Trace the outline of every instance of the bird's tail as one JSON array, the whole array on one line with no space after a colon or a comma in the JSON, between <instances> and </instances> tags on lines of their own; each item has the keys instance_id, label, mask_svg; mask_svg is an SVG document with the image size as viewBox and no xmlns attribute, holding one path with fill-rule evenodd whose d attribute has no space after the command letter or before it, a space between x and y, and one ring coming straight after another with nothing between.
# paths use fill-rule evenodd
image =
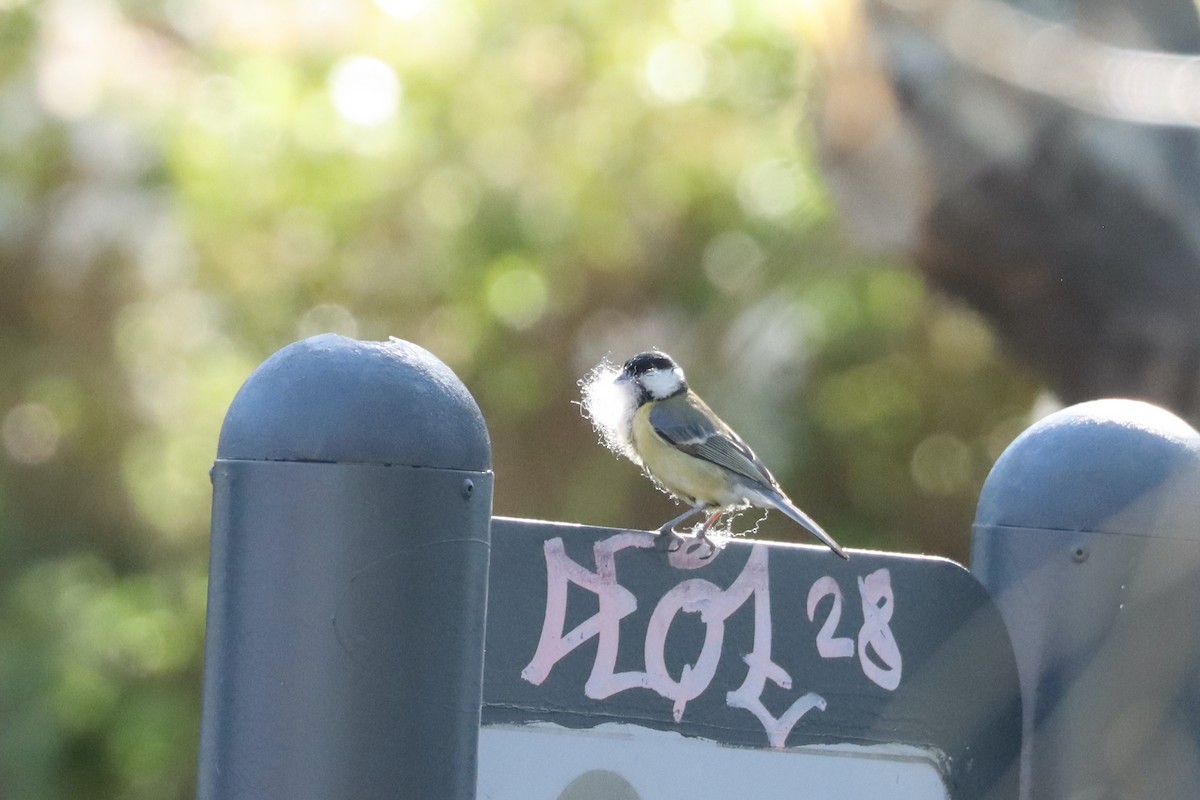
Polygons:
<instances>
[{"instance_id":1,"label":"bird's tail","mask_svg":"<svg viewBox=\"0 0 1200 800\"><path fill-rule=\"evenodd\" d=\"M781 511L812 534L840 557L848 560L849 556L839 544L819 525L778 490L773 490L769 492L760 492L757 499L762 506L775 508Z\"/></svg>"}]
</instances>

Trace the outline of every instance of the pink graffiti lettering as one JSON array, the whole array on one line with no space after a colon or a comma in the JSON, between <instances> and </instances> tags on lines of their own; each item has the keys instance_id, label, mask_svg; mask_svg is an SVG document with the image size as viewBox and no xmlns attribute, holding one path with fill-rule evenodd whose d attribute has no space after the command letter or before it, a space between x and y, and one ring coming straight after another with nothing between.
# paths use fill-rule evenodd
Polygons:
<instances>
[{"instance_id":1,"label":"pink graffiti lettering","mask_svg":"<svg viewBox=\"0 0 1200 800\"><path fill-rule=\"evenodd\" d=\"M593 637L598 637L598 651L585 691L588 698L601 699L624 689L648 685L648 675L636 672L614 674L619 645L619 621L637 609L637 597L616 582L615 553L628 547L644 548L653 546L653 536L638 532L629 532L596 542L593 548L596 568L593 573L567 557L561 537L548 540L543 545L547 568L547 600L543 626L535 656L521 673L522 679L540 686L556 663L577 647ZM571 582L596 594L599 602L598 612L564 635L568 588Z\"/></svg>"},{"instance_id":2,"label":"pink graffiti lettering","mask_svg":"<svg viewBox=\"0 0 1200 800\"><path fill-rule=\"evenodd\" d=\"M673 702L673 719L680 721L688 703L704 692L714 678L723 649L725 621L750 599L754 600L754 640L752 650L744 659L749 669L740 688L727 694L726 705L751 711L763 725L772 746L782 748L794 724L813 708L824 710L826 703L823 697L810 691L792 703L782 716L774 717L761 701L768 680L787 690L793 685L788 673L771 659L771 618L767 548L756 544L738 578L725 590L704 579L685 579L661 597L648 622L644 653L645 671L614 672L619 645L619 621L637 609L637 599L617 583L614 554L627 547L652 547L654 538L646 534L625 532L594 544L596 572L588 570L566 556L561 538L544 542L547 571L547 604L543 627L535 655L522 672L523 679L540 686L557 662L591 637L598 637L597 654L583 692L591 699L602 699L634 687L648 688ZM698 614L705 627L705 638L694 664L684 665L678 681L671 676L665 664L665 642L674 618L681 612ZM600 606L595 614L564 634L568 585L572 583L597 594Z\"/></svg>"},{"instance_id":3,"label":"pink graffiti lettering","mask_svg":"<svg viewBox=\"0 0 1200 800\"><path fill-rule=\"evenodd\" d=\"M814 708L825 711L826 699L812 691L794 701L780 718L773 716L761 700L768 679L783 689L791 689L792 681L787 672L771 659L772 628L766 548L756 544L742 573L727 592L734 593L740 583L749 575L754 599L754 636L752 650L744 659L749 668L742 685L737 689L727 693L726 702L728 706L747 710L754 714L763 725L772 748L784 748L788 734L799 720Z\"/></svg>"}]
</instances>

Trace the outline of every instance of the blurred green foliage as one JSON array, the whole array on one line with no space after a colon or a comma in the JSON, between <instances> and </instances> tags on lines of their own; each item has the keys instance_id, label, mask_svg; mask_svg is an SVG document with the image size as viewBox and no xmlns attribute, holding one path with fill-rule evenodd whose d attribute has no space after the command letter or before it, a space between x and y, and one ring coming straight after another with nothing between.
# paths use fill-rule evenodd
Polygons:
<instances>
[{"instance_id":1,"label":"blurred green foliage","mask_svg":"<svg viewBox=\"0 0 1200 800\"><path fill-rule=\"evenodd\" d=\"M477 396L493 432L497 513L626 526L655 526L674 511L633 468L602 449L575 405L578 378L604 355L619 360L650 345L667 349L683 363L693 383L760 453L792 495L845 544L965 556L974 500L989 465L1023 425L1037 387L1003 361L987 329L971 314L931 296L905 265L862 255L842 240L807 139L804 100L817 72L805 17L820 5L769 0L675 0L661 4L467 0L0 0L0 797L185 799L193 793L212 458L222 416L241 381L273 350L317 331L414 340L447 361ZM760 534L788 538L796 531L772 517Z\"/></svg>"}]
</instances>

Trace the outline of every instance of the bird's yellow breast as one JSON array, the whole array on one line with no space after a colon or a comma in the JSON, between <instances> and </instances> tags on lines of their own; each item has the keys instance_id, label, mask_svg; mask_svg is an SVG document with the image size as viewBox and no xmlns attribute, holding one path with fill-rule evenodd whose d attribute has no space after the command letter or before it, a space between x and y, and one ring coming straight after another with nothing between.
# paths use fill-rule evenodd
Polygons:
<instances>
[{"instance_id":1,"label":"bird's yellow breast","mask_svg":"<svg viewBox=\"0 0 1200 800\"><path fill-rule=\"evenodd\" d=\"M634 413L631 429L633 443L645 469L667 490L689 502L698 501L710 506L729 506L741 503L743 498L733 489L722 468L710 462L687 454L677 449L658 435L648 420L652 404L645 404Z\"/></svg>"}]
</instances>

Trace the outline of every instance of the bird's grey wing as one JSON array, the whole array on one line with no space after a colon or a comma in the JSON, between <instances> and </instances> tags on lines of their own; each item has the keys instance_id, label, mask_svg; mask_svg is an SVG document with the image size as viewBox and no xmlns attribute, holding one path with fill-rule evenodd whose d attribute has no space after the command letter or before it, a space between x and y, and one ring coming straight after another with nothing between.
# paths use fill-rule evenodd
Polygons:
<instances>
[{"instance_id":1,"label":"bird's grey wing","mask_svg":"<svg viewBox=\"0 0 1200 800\"><path fill-rule=\"evenodd\" d=\"M681 397L657 403L650 411L649 421L658 435L685 453L712 462L765 487L773 487L775 483L768 470L738 435L722 422L698 400L694 401ZM692 406L693 401L701 407Z\"/></svg>"}]
</instances>

